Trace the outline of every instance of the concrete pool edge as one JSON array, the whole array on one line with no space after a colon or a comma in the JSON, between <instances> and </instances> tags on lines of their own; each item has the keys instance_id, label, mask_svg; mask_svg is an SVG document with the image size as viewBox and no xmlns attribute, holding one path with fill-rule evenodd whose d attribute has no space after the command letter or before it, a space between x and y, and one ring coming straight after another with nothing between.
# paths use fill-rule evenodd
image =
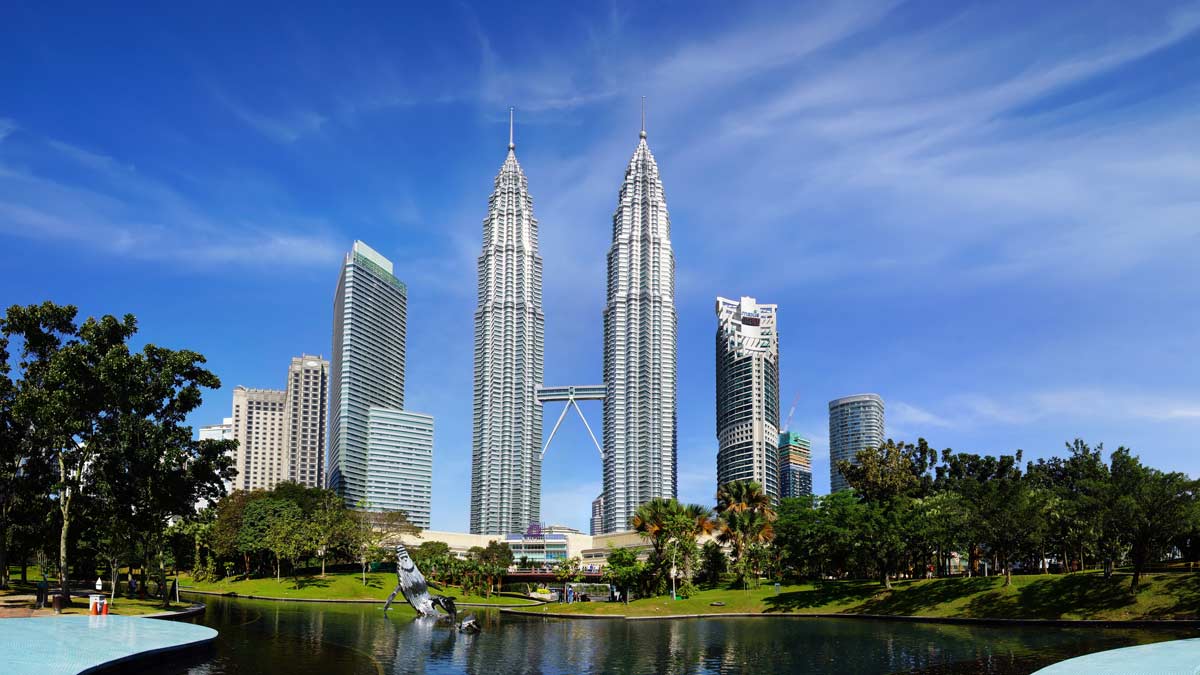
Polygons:
<instances>
[{"instance_id":1,"label":"concrete pool edge","mask_svg":"<svg viewBox=\"0 0 1200 675\"><path fill-rule=\"evenodd\" d=\"M68 615L64 616L8 618L0 622L0 634L6 635L6 640L0 642L0 659L13 675L40 673L107 673L125 672L133 664L156 664L167 658L183 658L210 650L221 633L213 628L188 622L155 620L146 616L105 615Z\"/></svg>"}]
</instances>

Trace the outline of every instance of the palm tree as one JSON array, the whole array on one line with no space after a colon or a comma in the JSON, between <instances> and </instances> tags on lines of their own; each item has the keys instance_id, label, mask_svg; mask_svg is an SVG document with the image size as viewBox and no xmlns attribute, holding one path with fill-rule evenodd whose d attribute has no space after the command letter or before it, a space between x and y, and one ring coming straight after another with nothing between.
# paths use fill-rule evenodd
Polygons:
<instances>
[{"instance_id":1,"label":"palm tree","mask_svg":"<svg viewBox=\"0 0 1200 675\"><path fill-rule=\"evenodd\" d=\"M732 545L739 576L745 581L746 563L745 555L748 546L771 541L774 537L773 523L777 515L772 507L770 496L765 493L759 483L752 481L733 481L723 485L718 489L716 510L719 516L717 541Z\"/></svg>"}]
</instances>

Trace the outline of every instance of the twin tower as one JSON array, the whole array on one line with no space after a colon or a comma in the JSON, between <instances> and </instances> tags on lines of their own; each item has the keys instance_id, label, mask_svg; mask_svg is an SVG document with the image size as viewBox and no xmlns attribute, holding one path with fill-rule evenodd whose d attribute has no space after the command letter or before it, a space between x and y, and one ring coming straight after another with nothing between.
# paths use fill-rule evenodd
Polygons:
<instances>
[{"instance_id":1,"label":"twin tower","mask_svg":"<svg viewBox=\"0 0 1200 675\"><path fill-rule=\"evenodd\" d=\"M604 386L543 388L545 331L542 304L542 260L538 251L538 227L526 178L516 158L510 111L510 136L507 156L496 178L483 228L483 246L478 262L478 304L475 316L473 443L470 530L477 534L516 534L541 521L542 401L557 400L576 406L575 398L603 399L603 495L599 534L629 529L629 519L640 504L657 497L677 496L677 318L674 300L674 258L670 238L670 220L657 165L647 143L644 121L640 139L627 168L612 221L612 243L607 256L607 293L603 316L604 352Z\"/></svg>"}]
</instances>

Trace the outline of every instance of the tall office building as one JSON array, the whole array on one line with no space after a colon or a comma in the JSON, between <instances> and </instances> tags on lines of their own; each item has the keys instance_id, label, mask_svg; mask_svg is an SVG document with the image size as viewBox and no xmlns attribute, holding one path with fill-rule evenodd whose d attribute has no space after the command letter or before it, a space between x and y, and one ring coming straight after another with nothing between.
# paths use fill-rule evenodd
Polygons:
<instances>
[{"instance_id":1,"label":"tall office building","mask_svg":"<svg viewBox=\"0 0 1200 675\"><path fill-rule=\"evenodd\" d=\"M434 418L424 414L384 407L370 407L368 414L368 437L366 499L373 510L393 511L402 509L413 524L426 529L430 528Z\"/></svg>"},{"instance_id":2,"label":"tall office building","mask_svg":"<svg viewBox=\"0 0 1200 675\"><path fill-rule=\"evenodd\" d=\"M596 499L592 501L591 510L590 529L589 534L594 535L600 535L603 531L604 496L602 492Z\"/></svg>"},{"instance_id":3,"label":"tall office building","mask_svg":"<svg viewBox=\"0 0 1200 675\"><path fill-rule=\"evenodd\" d=\"M779 435L779 481L781 498L808 496L812 494L811 447L809 439L795 432L785 431Z\"/></svg>"},{"instance_id":4,"label":"tall office building","mask_svg":"<svg viewBox=\"0 0 1200 675\"><path fill-rule=\"evenodd\" d=\"M335 295L329 402L329 448L327 464L327 485L338 492L349 506L363 505L369 510L382 510L382 506L371 503L371 497L380 498L368 493L370 411L374 407L402 410L404 402L407 292L405 285L394 276L392 262L360 241L356 241L344 260Z\"/></svg>"},{"instance_id":5,"label":"tall office building","mask_svg":"<svg viewBox=\"0 0 1200 675\"><path fill-rule=\"evenodd\" d=\"M613 241L607 257L607 293L604 314L604 373L606 388L603 425L604 533L628 530L630 518L639 505L655 497L674 498L677 493L677 390L677 319L674 301L675 264L670 237L670 218L656 162L647 144L644 120L640 140L627 167L613 218Z\"/></svg>"},{"instance_id":6,"label":"tall office building","mask_svg":"<svg viewBox=\"0 0 1200 675\"><path fill-rule=\"evenodd\" d=\"M322 357L302 355L291 359L288 380L288 464L287 479L311 487L325 487L324 475L327 391L329 362Z\"/></svg>"},{"instance_id":7,"label":"tall office building","mask_svg":"<svg viewBox=\"0 0 1200 675\"><path fill-rule=\"evenodd\" d=\"M716 429L719 446L717 457L717 486L734 481L755 481L772 497L779 497L778 441L779 437L779 342L776 317L777 305L759 304L752 296L734 300L718 297L716 301L717 328L716 335Z\"/></svg>"},{"instance_id":8,"label":"tall office building","mask_svg":"<svg viewBox=\"0 0 1200 675\"><path fill-rule=\"evenodd\" d=\"M494 181L487 217L483 222L483 246L478 261L478 304L475 316L474 393L470 533L501 534L524 532L527 526L540 521L542 413L535 391L543 382L544 356L544 315L542 309L542 261L538 253L538 227L526 178L516 158L510 117L510 136L507 156Z\"/></svg>"},{"instance_id":9,"label":"tall office building","mask_svg":"<svg viewBox=\"0 0 1200 675\"><path fill-rule=\"evenodd\" d=\"M287 442L287 392L283 390L255 389L238 386L233 391L233 434L238 443L235 466L238 474L232 487L245 490L260 489L270 489L287 478L288 467Z\"/></svg>"},{"instance_id":10,"label":"tall office building","mask_svg":"<svg viewBox=\"0 0 1200 675\"><path fill-rule=\"evenodd\" d=\"M869 393L840 398L829 402L830 490L834 492L847 489L848 485L837 467L837 462L845 460L854 463L858 452L864 449L881 445L884 439L884 402L878 395Z\"/></svg>"}]
</instances>

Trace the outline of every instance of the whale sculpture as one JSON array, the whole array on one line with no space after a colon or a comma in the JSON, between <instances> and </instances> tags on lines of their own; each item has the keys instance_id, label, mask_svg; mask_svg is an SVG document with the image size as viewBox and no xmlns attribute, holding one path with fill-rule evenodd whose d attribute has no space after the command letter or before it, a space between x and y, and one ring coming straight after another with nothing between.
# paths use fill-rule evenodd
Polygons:
<instances>
[{"instance_id":1,"label":"whale sculpture","mask_svg":"<svg viewBox=\"0 0 1200 675\"><path fill-rule=\"evenodd\" d=\"M396 566L397 584L385 603L384 612L388 611L393 600L398 593L402 593L404 598L421 616L440 620L446 618L462 632L478 632L479 628L473 616L468 616L460 624L457 619L457 609L453 599L442 595L430 596L427 583L403 544L397 544L395 548L397 562ZM445 616L437 612L439 608L445 612Z\"/></svg>"}]
</instances>

